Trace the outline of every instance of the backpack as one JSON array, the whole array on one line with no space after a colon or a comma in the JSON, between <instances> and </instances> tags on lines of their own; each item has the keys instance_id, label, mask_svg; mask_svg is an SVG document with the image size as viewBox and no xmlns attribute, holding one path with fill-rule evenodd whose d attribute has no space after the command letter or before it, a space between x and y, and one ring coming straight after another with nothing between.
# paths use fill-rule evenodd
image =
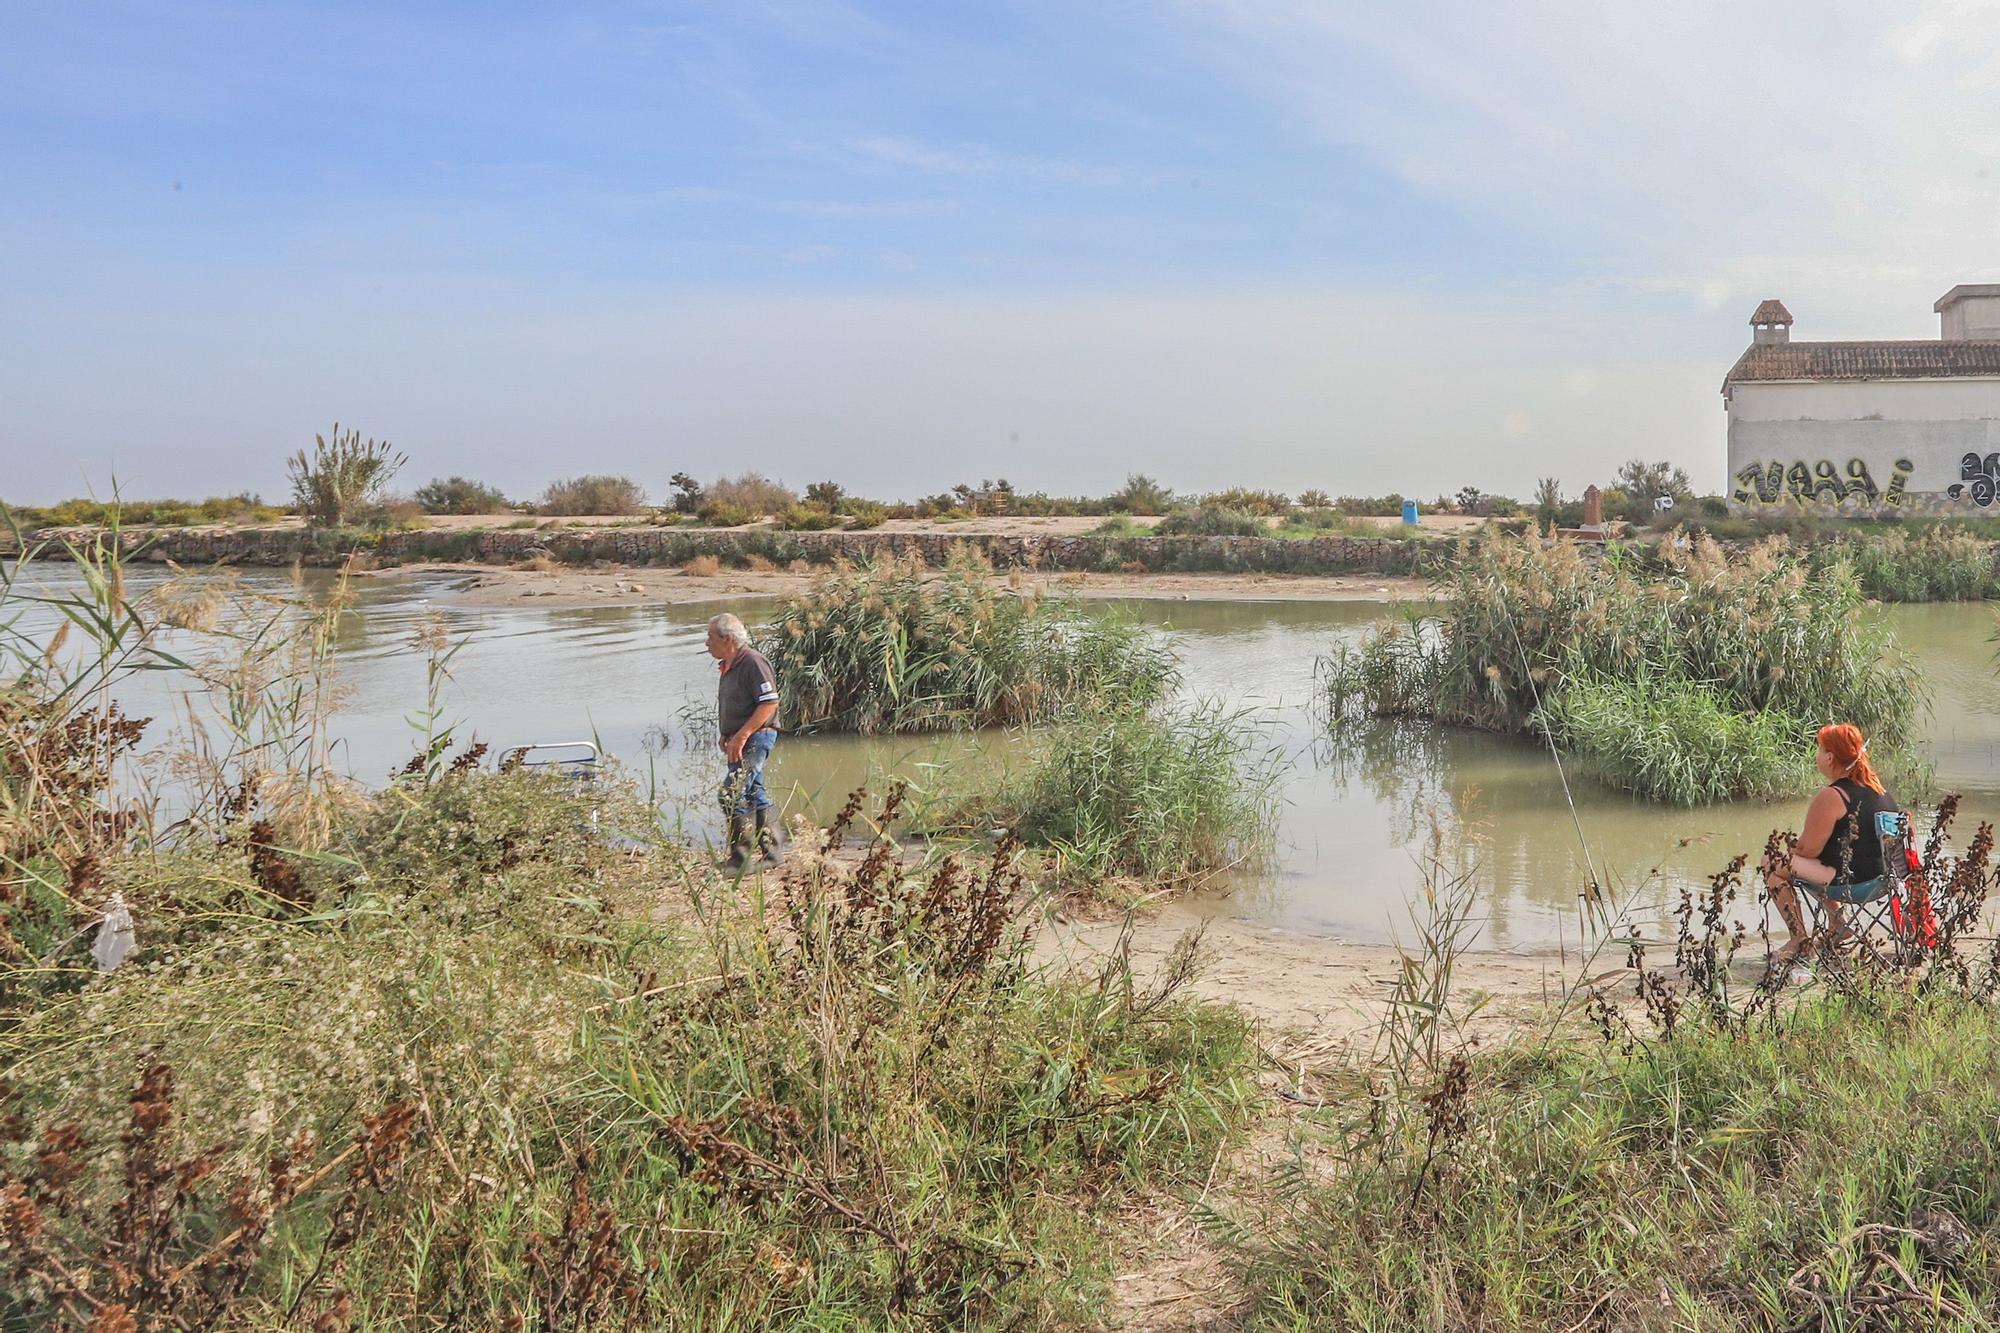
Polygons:
<instances>
[{"instance_id":1,"label":"backpack","mask_svg":"<svg viewBox=\"0 0 2000 1333\"><path fill-rule=\"evenodd\" d=\"M1914 846L1910 814L1906 811L1877 811L1875 822L1885 876L1891 878L1893 886L1889 904L1892 919L1896 932L1928 949L1936 946L1936 919L1929 900L1928 887L1921 875L1921 862Z\"/></svg>"}]
</instances>

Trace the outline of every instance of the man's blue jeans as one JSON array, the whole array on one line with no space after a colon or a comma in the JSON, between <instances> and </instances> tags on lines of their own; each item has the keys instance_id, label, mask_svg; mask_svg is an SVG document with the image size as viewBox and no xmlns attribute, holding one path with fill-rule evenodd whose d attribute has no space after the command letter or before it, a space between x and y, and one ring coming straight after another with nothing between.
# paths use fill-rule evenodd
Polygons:
<instances>
[{"instance_id":1,"label":"man's blue jeans","mask_svg":"<svg viewBox=\"0 0 2000 1333\"><path fill-rule=\"evenodd\" d=\"M754 733L746 742L741 761L728 764L728 775L721 789L721 804L725 814L740 817L769 810L773 804L765 789L764 771L777 739L777 730L768 728Z\"/></svg>"}]
</instances>

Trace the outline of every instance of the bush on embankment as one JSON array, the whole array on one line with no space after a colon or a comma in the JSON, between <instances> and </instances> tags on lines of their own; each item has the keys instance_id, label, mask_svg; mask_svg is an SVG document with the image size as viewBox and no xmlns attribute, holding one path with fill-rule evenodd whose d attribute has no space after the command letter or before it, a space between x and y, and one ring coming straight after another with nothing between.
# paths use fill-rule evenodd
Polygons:
<instances>
[{"instance_id":1,"label":"bush on embankment","mask_svg":"<svg viewBox=\"0 0 2000 1333\"><path fill-rule=\"evenodd\" d=\"M1307 1121L1292 1157L1235 1220L1217 1226L1241 1260L1254 1301L1247 1328L1763 1330L1994 1329L2000 1289L2000 1013L1993 1004L2000 973L1978 929L1993 886L1990 830L1982 830L1959 858L1928 848L1924 876L1939 918L1937 949L1897 954L1882 933L1853 957L1838 953L1815 964L1830 985L1804 999L1734 982L1731 906L1755 884L1741 860L1682 906L1671 966L1616 975L1618 992L1579 997L1598 1031L1528 1036L1481 1054L1442 1046L1373 1075ZM1401 1023L1449 1025L1468 1005L1447 992L1424 990L1430 1008L1406 1004Z\"/></svg>"},{"instance_id":2,"label":"bush on embankment","mask_svg":"<svg viewBox=\"0 0 2000 1333\"><path fill-rule=\"evenodd\" d=\"M1687 804L1747 795L1773 795L1806 782L1811 732L1827 722L1852 722L1872 735L1878 763L1895 758L1926 706L1921 678L1884 629L1864 618L1862 593L1852 572L1839 560L1816 566L1778 542L1733 555L1704 537L1662 544L1653 560L1616 547L1591 560L1575 544L1493 536L1446 567L1435 584L1436 601L1323 663L1335 720L1361 712L1518 734L1547 733L1613 785ZM1725 762L1702 762L1724 724L1732 751Z\"/></svg>"},{"instance_id":3,"label":"bush on embankment","mask_svg":"<svg viewBox=\"0 0 2000 1333\"><path fill-rule=\"evenodd\" d=\"M837 566L783 606L757 639L779 676L782 717L789 728L885 733L954 730L1057 719L1083 710L1154 701L1171 689L1177 674L1165 647L1132 622L1085 613L1074 601L995 581L989 561L960 549L942 571L930 571L919 560L890 557Z\"/></svg>"},{"instance_id":4,"label":"bush on embankment","mask_svg":"<svg viewBox=\"0 0 2000 1333\"><path fill-rule=\"evenodd\" d=\"M1085 714L1024 737L1025 756L1011 770L956 800L947 822L964 827L1004 826L1027 842L1056 850L1066 883L1100 888L1105 879L1135 879L1151 886L1171 886L1210 876L1261 856L1272 842L1275 815L1274 772L1246 718L1206 704L1189 707L1127 707Z\"/></svg>"}]
</instances>

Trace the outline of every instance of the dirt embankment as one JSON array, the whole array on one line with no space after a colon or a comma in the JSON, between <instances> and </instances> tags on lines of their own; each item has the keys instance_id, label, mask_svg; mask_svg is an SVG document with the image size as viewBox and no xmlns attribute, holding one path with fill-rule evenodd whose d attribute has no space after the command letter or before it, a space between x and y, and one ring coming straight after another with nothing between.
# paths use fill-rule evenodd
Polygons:
<instances>
[{"instance_id":1,"label":"dirt embankment","mask_svg":"<svg viewBox=\"0 0 2000 1333\"><path fill-rule=\"evenodd\" d=\"M811 586L813 571L723 569L707 576L654 567L498 569L481 565L426 563L370 572L362 577L385 581L423 580L435 599L470 608L522 607L561 608L692 604L796 594ZM1182 573L1074 573L1031 576L996 574L995 578L1031 578L1036 585L1092 599L1351 601L1405 602L1425 597L1427 584L1419 577L1379 575L1189 574Z\"/></svg>"}]
</instances>

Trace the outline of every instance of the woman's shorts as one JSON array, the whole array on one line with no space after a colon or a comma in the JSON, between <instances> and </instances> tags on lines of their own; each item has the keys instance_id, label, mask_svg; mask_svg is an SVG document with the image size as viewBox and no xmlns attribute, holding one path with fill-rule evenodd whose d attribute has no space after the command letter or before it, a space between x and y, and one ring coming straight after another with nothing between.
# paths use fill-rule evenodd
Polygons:
<instances>
[{"instance_id":1,"label":"woman's shorts","mask_svg":"<svg viewBox=\"0 0 2000 1333\"><path fill-rule=\"evenodd\" d=\"M1813 887L1812 891L1830 901L1848 905L1866 904L1881 896L1889 886L1887 877L1879 877L1870 880L1851 884L1834 884L1822 887Z\"/></svg>"}]
</instances>

